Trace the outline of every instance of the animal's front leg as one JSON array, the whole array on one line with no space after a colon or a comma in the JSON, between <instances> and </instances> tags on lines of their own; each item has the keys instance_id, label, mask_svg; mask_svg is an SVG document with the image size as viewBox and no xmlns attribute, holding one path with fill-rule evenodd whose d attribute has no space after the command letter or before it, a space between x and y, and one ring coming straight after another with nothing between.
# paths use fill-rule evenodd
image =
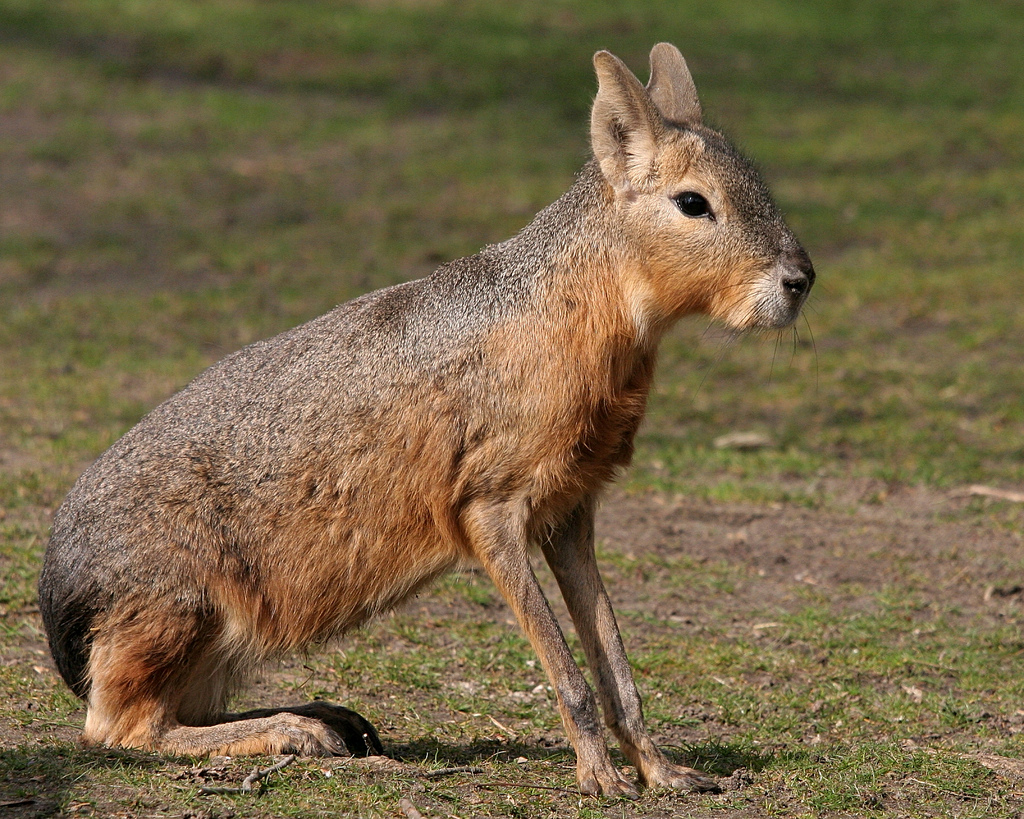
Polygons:
<instances>
[{"instance_id":1,"label":"animal's front leg","mask_svg":"<svg viewBox=\"0 0 1024 819\"><path fill-rule=\"evenodd\" d=\"M634 681L609 598L599 572L594 551L594 503L589 500L580 505L563 525L554 531L542 545L546 559L553 571L576 627L592 670L606 721L616 736L624 753L636 767L641 784L651 787L665 787L690 791L719 791L719 787L713 779L694 769L674 764L667 759L651 739L645 725L640 697Z\"/></svg>"},{"instance_id":2,"label":"animal's front leg","mask_svg":"<svg viewBox=\"0 0 1024 819\"><path fill-rule=\"evenodd\" d=\"M525 520L506 504L468 511L465 517L466 530L474 552L512 609L539 657L555 690L561 717L569 739L577 754L577 778L580 790L583 794L634 795L635 789L614 766L610 758L593 693L572 656L560 627L542 591L528 559Z\"/></svg>"}]
</instances>

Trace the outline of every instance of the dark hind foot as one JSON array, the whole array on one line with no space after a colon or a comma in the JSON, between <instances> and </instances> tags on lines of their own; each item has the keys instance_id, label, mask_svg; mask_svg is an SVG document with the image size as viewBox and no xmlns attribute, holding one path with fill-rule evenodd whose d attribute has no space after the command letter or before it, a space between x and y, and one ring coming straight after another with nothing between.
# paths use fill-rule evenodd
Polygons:
<instances>
[{"instance_id":1,"label":"dark hind foot","mask_svg":"<svg viewBox=\"0 0 1024 819\"><path fill-rule=\"evenodd\" d=\"M348 752L354 756L361 757L385 754L383 746L375 729L371 723L355 711L344 707L320 701L315 701L299 706L282 708L260 709L229 715L230 720L234 721L268 717L283 713L289 713L318 720L325 724L341 738Z\"/></svg>"}]
</instances>

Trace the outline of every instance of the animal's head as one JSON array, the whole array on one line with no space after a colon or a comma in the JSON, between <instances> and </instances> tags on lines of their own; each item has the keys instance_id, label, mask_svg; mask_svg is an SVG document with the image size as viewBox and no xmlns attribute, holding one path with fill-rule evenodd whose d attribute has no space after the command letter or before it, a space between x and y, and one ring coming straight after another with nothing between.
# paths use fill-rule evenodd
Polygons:
<instances>
[{"instance_id":1,"label":"animal's head","mask_svg":"<svg viewBox=\"0 0 1024 819\"><path fill-rule=\"evenodd\" d=\"M643 311L645 320L663 321L690 313L706 313L737 329L786 327L796 319L816 276L810 259L784 221L757 172L720 133L704 125L695 86L682 55L674 46L664 42L651 49L651 79L645 88L619 59L604 50L593 57L600 86L592 110L591 143L603 176L610 186L613 218L635 264L630 289L635 311Z\"/></svg>"}]
</instances>

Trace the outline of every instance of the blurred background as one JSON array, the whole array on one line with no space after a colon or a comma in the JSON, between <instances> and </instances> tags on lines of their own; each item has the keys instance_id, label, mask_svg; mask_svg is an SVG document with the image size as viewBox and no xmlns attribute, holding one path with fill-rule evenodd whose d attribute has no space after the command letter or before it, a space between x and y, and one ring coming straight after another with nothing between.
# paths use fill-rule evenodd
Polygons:
<instances>
[{"instance_id":1,"label":"blurred background","mask_svg":"<svg viewBox=\"0 0 1024 819\"><path fill-rule=\"evenodd\" d=\"M709 119L757 161L820 274L807 314L795 330L729 341L703 320L685 320L668 338L630 484L728 499L828 504L854 481L875 495L901 483L949 489L977 481L1012 488L1024 482L1024 312L1020 307L1024 214L1024 17L1019 2L685 2L363 0L359 3L288 0L0 0L0 505L53 505L85 464L149 409L223 354L307 319L363 291L428 274L439 263L507 237L567 188L588 156L587 113L596 87L590 57L600 47L620 55L646 82L648 50L658 40L674 41L687 57ZM752 452L714 445L729 432L757 432L763 445Z\"/></svg>"}]
</instances>

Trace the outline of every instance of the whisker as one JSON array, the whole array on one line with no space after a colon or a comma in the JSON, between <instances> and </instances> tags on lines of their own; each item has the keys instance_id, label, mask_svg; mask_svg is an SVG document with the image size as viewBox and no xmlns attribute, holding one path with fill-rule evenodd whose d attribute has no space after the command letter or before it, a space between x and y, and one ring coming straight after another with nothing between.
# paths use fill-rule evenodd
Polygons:
<instances>
[{"instance_id":1,"label":"whisker","mask_svg":"<svg viewBox=\"0 0 1024 819\"><path fill-rule=\"evenodd\" d=\"M768 384L771 385L773 377L775 362L778 353L782 335L781 331L777 331L775 337L775 343L771 360L768 380Z\"/></svg>"},{"instance_id":2,"label":"whisker","mask_svg":"<svg viewBox=\"0 0 1024 819\"><path fill-rule=\"evenodd\" d=\"M727 333L721 341L711 363L704 372L690 399L690 404L694 403L709 376L718 366L724 358L726 352L729 346L735 341L739 334L735 333Z\"/></svg>"},{"instance_id":3,"label":"whisker","mask_svg":"<svg viewBox=\"0 0 1024 819\"><path fill-rule=\"evenodd\" d=\"M812 347L813 356L815 371L815 393L817 396L819 389L819 363L815 339L812 327L805 313L803 316L804 320L807 327Z\"/></svg>"}]
</instances>

